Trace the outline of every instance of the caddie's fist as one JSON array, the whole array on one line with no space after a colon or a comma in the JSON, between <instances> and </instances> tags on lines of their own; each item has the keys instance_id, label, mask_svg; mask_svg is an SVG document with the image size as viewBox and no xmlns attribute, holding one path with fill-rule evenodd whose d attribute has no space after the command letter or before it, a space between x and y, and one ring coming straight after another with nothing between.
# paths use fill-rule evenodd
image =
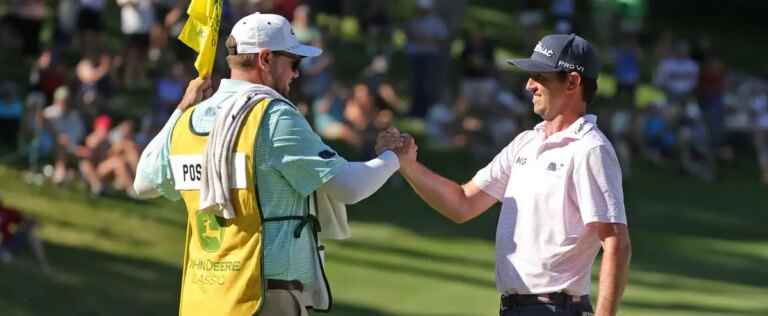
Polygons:
<instances>
[{"instance_id":1,"label":"caddie's fist","mask_svg":"<svg viewBox=\"0 0 768 316\"><path fill-rule=\"evenodd\" d=\"M375 151L377 155L378 155L387 150L393 150L398 147L402 146L403 142L400 132L396 128L391 127L379 133L375 147Z\"/></svg>"},{"instance_id":2,"label":"caddie's fist","mask_svg":"<svg viewBox=\"0 0 768 316\"><path fill-rule=\"evenodd\" d=\"M194 105L211 96L212 92L212 81L209 76L202 78L197 78L190 81L188 85L184 95L180 103L178 104L177 109L184 111L191 106Z\"/></svg>"}]
</instances>

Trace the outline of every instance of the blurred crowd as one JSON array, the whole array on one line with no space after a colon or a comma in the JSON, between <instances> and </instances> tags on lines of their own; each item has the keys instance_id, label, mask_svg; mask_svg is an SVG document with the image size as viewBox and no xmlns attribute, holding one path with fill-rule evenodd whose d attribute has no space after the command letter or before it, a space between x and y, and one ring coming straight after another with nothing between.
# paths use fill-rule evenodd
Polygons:
<instances>
[{"instance_id":1,"label":"blurred crowd","mask_svg":"<svg viewBox=\"0 0 768 316\"><path fill-rule=\"evenodd\" d=\"M288 17L299 40L326 49L324 54L300 62L301 76L292 88L292 97L322 137L347 145L352 153L366 159L371 156L377 132L393 124L422 131L429 146L467 150L483 162L538 120L530 111L530 95L524 90L525 74L509 72L502 53L510 42L522 52L529 52L541 34L576 32L595 39L604 60L603 77L614 78L600 84L613 87L600 94L593 109L600 114L603 130L612 137L627 178L631 177L631 163L639 158L676 169L709 182L721 177L722 165L732 161L745 143L757 153L763 181L768 182L768 85L763 78L734 72L717 55L716 47L706 37L684 38L668 32L652 34L644 28L645 1L592 0L591 21L576 20L577 3L573 0L523 1L518 12L503 12L514 18L521 38L498 38L506 33L490 33L482 22L466 22L467 1L417 0L413 1L291 0L225 0L220 35L226 37L234 21L253 12L274 12ZM112 190L133 196L132 182L141 149L162 126L184 93L186 82L194 76L194 52L175 39L185 22L188 0L11 0L0 21L0 40L17 68L23 67L27 81L0 78L0 121L4 127L0 141L16 152L4 156L23 161L31 171L56 184L80 181L96 196ZM214 80L226 77L223 50L219 48ZM663 95L649 101L638 91L647 86ZM362 59L364 66L351 70L349 64ZM355 36L347 36L349 20L353 21Z\"/></svg>"}]
</instances>

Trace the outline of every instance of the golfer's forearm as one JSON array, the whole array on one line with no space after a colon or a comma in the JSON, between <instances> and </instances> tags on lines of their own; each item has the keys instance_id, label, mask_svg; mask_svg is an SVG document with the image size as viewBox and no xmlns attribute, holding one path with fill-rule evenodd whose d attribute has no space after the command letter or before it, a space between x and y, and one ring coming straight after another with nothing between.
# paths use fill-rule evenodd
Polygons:
<instances>
[{"instance_id":1,"label":"golfer's forearm","mask_svg":"<svg viewBox=\"0 0 768 316\"><path fill-rule=\"evenodd\" d=\"M457 223L463 223L471 218L470 213L464 211L469 209L467 199L463 189L460 185L431 171L419 162L411 162L407 168L401 165L400 172L406 179L417 194L431 207L446 217Z\"/></svg>"},{"instance_id":2,"label":"golfer's forearm","mask_svg":"<svg viewBox=\"0 0 768 316\"><path fill-rule=\"evenodd\" d=\"M601 316L613 316L617 314L619 304L623 294L624 289L627 283L631 253L631 247L628 240L616 237L605 239L599 278L598 298L597 303L596 315Z\"/></svg>"},{"instance_id":3,"label":"golfer's forearm","mask_svg":"<svg viewBox=\"0 0 768 316\"><path fill-rule=\"evenodd\" d=\"M399 161L397 155L390 151L386 151L378 157L366 162L350 162L337 174L328 182L322 185L322 189L337 201L347 204L354 204L370 196L383 186L392 174L396 172L399 167Z\"/></svg>"}]
</instances>

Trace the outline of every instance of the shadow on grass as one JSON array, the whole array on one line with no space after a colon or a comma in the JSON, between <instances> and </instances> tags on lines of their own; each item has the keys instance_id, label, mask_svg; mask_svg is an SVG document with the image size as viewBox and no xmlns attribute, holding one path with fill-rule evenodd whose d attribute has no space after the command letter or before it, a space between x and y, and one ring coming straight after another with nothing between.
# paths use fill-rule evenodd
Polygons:
<instances>
[{"instance_id":1,"label":"shadow on grass","mask_svg":"<svg viewBox=\"0 0 768 316\"><path fill-rule=\"evenodd\" d=\"M451 282L455 282L485 289L491 288L495 288L495 281L491 279L478 278L457 273L444 272L426 268L422 268L412 265L407 265L383 262L373 259L352 256L341 253L335 253L329 259L329 263L338 262L344 263L349 265L364 266L370 269L375 270L412 276L419 277L426 277Z\"/></svg>"},{"instance_id":2,"label":"shadow on grass","mask_svg":"<svg viewBox=\"0 0 768 316\"><path fill-rule=\"evenodd\" d=\"M315 313L312 315L344 316L402 316L404 315L378 311L362 306L344 302L340 302L334 303L333 309L328 313ZM466 315L458 314L432 313L424 312L426 313L408 313L407 316L464 316Z\"/></svg>"},{"instance_id":3,"label":"shadow on grass","mask_svg":"<svg viewBox=\"0 0 768 316\"><path fill-rule=\"evenodd\" d=\"M45 220L45 226L51 226L58 230L66 229L89 235L96 236L101 240L106 240L114 242L128 244L134 246L144 246L149 244L146 241L123 234L119 234L105 227L93 227L81 224L78 220L65 220L48 217Z\"/></svg>"},{"instance_id":4,"label":"shadow on grass","mask_svg":"<svg viewBox=\"0 0 768 316\"><path fill-rule=\"evenodd\" d=\"M336 244L339 247L348 248L362 252L372 252L390 254L403 258L407 258L437 262L448 265L457 265L465 267L475 267L481 269L494 269L494 262L493 258L469 258L465 257L444 255L420 251L389 244L383 244L374 242L357 240L353 239L345 240Z\"/></svg>"},{"instance_id":5,"label":"shadow on grass","mask_svg":"<svg viewBox=\"0 0 768 316\"><path fill-rule=\"evenodd\" d=\"M89 196L85 188L74 186L67 186L61 187L49 184L38 186L25 183L17 179L18 183L0 185L0 189L8 196L7 202L11 202L23 210L31 211L35 208L41 208L34 213L44 214L53 212L69 214L68 209L73 207L93 209L102 212L117 212L128 217L137 217L161 224L176 227L185 227L186 221L185 210L181 202L176 203L162 199L146 200L133 200L121 195L117 197L111 195L94 198ZM44 196L47 203L33 207L25 205L24 199L28 199L33 201L39 199L37 195ZM16 177L20 176L21 171L8 169L7 176Z\"/></svg>"},{"instance_id":6,"label":"shadow on grass","mask_svg":"<svg viewBox=\"0 0 768 316\"><path fill-rule=\"evenodd\" d=\"M768 288L768 270L764 268L768 263L765 257L755 254L740 252L704 244L693 244L693 242L676 242L672 237L658 236L648 233L646 237L633 239L633 254L632 263L633 269L639 269L652 272L657 272L703 279L721 281ZM674 285L671 280L669 284L653 284L657 286L661 285L666 288Z\"/></svg>"},{"instance_id":7,"label":"shadow on grass","mask_svg":"<svg viewBox=\"0 0 768 316\"><path fill-rule=\"evenodd\" d=\"M176 315L178 310L177 304L181 271L176 267L154 262L122 256L117 256L91 250L54 244L46 244L47 253L55 271L53 276L45 276L29 256L22 256L12 263L0 266L0 274L2 278L0 285L0 305L4 311L3 315Z\"/></svg>"}]
</instances>

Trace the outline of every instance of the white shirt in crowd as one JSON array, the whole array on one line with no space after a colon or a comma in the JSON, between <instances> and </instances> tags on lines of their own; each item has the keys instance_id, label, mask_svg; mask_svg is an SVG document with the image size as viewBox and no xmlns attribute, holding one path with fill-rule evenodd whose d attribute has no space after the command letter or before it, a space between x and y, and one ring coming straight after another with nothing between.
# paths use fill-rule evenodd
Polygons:
<instances>
[{"instance_id":1,"label":"white shirt in crowd","mask_svg":"<svg viewBox=\"0 0 768 316\"><path fill-rule=\"evenodd\" d=\"M692 93L697 85L699 77L699 65L693 60L689 58L665 58L660 62L655 74L654 83L666 91L678 95L684 95Z\"/></svg>"},{"instance_id":2,"label":"white shirt in crowd","mask_svg":"<svg viewBox=\"0 0 768 316\"><path fill-rule=\"evenodd\" d=\"M537 294L564 291L572 295L586 295L590 293L592 264L600 248L600 241L596 231L588 229L587 224L593 222L626 223L626 219L621 182L621 171L614 149L606 137L597 127L595 115L585 115L566 129L545 138L543 123L517 137L494 158L492 162L478 172L472 180L475 185L502 203L496 234L496 282L498 291L503 294Z\"/></svg>"},{"instance_id":3,"label":"white shirt in crowd","mask_svg":"<svg viewBox=\"0 0 768 316\"><path fill-rule=\"evenodd\" d=\"M755 117L755 123L754 128L761 130L768 130L768 94L761 94L754 97L751 101L751 107L754 113Z\"/></svg>"},{"instance_id":4,"label":"white shirt in crowd","mask_svg":"<svg viewBox=\"0 0 768 316\"><path fill-rule=\"evenodd\" d=\"M125 34L149 34L151 28L155 20L153 0L117 0L117 4L121 6L121 31Z\"/></svg>"}]
</instances>

